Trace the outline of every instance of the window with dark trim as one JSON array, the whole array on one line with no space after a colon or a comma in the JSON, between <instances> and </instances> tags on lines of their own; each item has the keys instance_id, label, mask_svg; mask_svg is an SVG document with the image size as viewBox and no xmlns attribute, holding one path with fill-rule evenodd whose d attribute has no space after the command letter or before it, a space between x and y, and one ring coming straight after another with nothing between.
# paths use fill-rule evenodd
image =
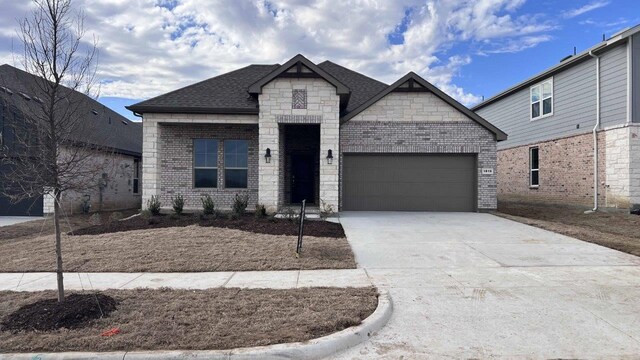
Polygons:
<instances>
[{"instance_id":1,"label":"window with dark trim","mask_svg":"<svg viewBox=\"0 0 640 360\"><path fill-rule=\"evenodd\" d=\"M530 187L539 187L539 147L532 147L529 152L530 162L529 161L530 167Z\"/></svg>"},{"instance_id":2,"label":"window with dark trim","mask_svg":"<svg viewBox=\"0 0 640 360\"><path fill-rule=\"evenodd\" d=\"M133 178L133 193L135 194L139 194L140 189L139 189L140 169L140 160L138 159L134 159Z\"/></svg>"},{"instance_id":3,"label":"window with dark trim","mask_svg":"<svg viewBox=\"0 0 640 360\"><path fill-rule=\"evenodd\" d=\"M225 188L247 188L248 178L248 140L224 140L224 166Z\"/></svg>"},{"instance_id":4,"label":"window with dark trim","mask_svg":"<svg viewBox=\"0 0 640 360\"><path fill-rule=\"evenodd\" d=\"M217 188L217 177L218 171L217 167L218 153L218 140L210 139L193 139L194 159L194 188Z\"/></svg>"}]
</instances>

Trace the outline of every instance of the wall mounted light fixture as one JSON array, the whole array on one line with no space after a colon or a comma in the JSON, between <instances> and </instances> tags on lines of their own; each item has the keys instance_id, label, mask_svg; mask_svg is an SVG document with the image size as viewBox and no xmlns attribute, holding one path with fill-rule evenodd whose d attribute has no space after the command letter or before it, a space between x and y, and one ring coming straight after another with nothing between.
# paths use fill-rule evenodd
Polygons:
<instances>
[{"instance_id":1,"label":"wall mounted light fixture","mask_svg":"<svg viewBox=\"0 0 640 360\"><path fill-rule=\"evenodd\" d=\"M333 159L332 150L330 149L329 148L328 153L326 158L327 160L327 164L331 165L333 161Z\"/></svg>"},{"instance_id":2,"label":"wall mounted light fixture","mask_svg":"<svg viewBox=\"0 0 640 360\"><path fill-rule=\"evenodd\" d=\"M267 148L266 151L265 155L265 159L266 163L270 163L271 161L271 152L270 148Z\"/></svg>"}]
</instances>

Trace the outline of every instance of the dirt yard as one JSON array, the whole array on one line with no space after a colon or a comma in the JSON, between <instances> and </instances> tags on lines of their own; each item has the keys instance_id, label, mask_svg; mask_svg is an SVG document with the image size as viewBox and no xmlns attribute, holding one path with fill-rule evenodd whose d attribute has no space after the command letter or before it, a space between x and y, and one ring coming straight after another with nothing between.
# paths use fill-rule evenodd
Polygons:
<instances>
[{"instance_id":1,"label":"dirt yard","mask_svg":"<svg viewBox=\"0 0 640 360\"><path fill-rule=\"evenodd\" d=\"M65 329L43 332L20 332L0 331L0 352L114 351L121 350L189 349L194 350L227 349L303 341L323 336L359 324L377 308L377 291L372 288L314 288L281 290L261 289L243 290L231 288L194 291L186 290L115 290L103 292L117 300L117 309L106 318L91 321L86 327L72 330ZM0 291L0 319L24 305L55 296L53 291L32 293ZM120 328L120 333L107 338L100 334L113 328Z\"/></svg>"},{"instance_id":2,"label":"dirt yard","mask_svg":"<svg viewBox=\"0 0 640 360\"><path fill-rule=\"evenodd\" d=\"M513 203L499 203L497 215L517 221L604 246L638 256L640 256L640 216L616 212L598 212L590 214L584 214L584 210L567 207Z\"/></svg>"},{"instance_id":3,"label":"dirt yard","mask_svg":"<svg viewBox=\"0 0 640 360\"><path fill-rule=\"evenodd\" d=\"M63 235L62 244L65 271L76 272L183 272L318 269L340 269L357 267L347 238L333 238L304 236L301 258L295 258L297 236L270 235L232 229L191 225L183 227L173 227L79 236ZM55 258L53 250L54 238L52 234L33 238L27 237L0 241L0 272L42 272L55 270Z\"/></svg>"}]
</instances>

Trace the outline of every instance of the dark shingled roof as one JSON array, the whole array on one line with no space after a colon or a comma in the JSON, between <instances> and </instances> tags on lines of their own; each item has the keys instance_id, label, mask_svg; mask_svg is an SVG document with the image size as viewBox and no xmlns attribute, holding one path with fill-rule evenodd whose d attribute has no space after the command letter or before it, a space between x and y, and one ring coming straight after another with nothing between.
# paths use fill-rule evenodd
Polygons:
<instances>
[{"instance_id":1,"label":"dark shingled roof","mask_svg":"<svg viewBox=\"0 0 640 360\"><path fill-rule=\"evenodd\" d=\"M126 108L137 113L153 112L166 113L219 113L242 114L258 114L258 99L248 93L249 86L255 83L279 67L279 63L273 65L252 65L199 82L130 106ZM388 86L383 83L329 61L325 61L318 66L349 88L351 93L345 113L351 111Z\"/></svg>"},{"instance_id":2,"label":"dark shingled roof","mask_svg":"<svg viewBox=\"0 0 640 360\"><path fill-rule=\"evenodd\" d=\"M358 107L371 98L388 87L388 85L342 66L329 61L324 61L317 66L329 73L352 90L351 95L347 106L343 115L347 114Z\"/></svg>"},{"instance_id":3,"label":"dark shingled roof","mask_svg":"<svg viewBox=\"0 0 640 360\"><path fill-rule=\"evenodd\" d=\"M253 113L258 114L258 101L248 93L248 87L280 66L278 63L273 65L252 65L199 82L127 107L128 109L138 113L150 112L195 113Z\"/></svg>"},{"instance_id":4,"label":"dark shingled roof","mask_svg":"<svg viewBox=\"0 0 640 360\"><path fill-rule=\"evenodd\" d=\"M122 153L136 156L140 156L142 152L142 127L140 123L133 122L89 97L78 92L71 92L69 88L64 88L76 104L80 104L78 110L87 122L81 129L82 134L73 134L76 141L83 142L109 148ZM27 116L41 110L37 98L45 98L38 95L39 89L38 83L44 80L41 78L6 64L2 64L0 68L0 86L6 89L0 88L0 103L6 104L10 109L14 109Z\"/></svg>"}]
</instances>

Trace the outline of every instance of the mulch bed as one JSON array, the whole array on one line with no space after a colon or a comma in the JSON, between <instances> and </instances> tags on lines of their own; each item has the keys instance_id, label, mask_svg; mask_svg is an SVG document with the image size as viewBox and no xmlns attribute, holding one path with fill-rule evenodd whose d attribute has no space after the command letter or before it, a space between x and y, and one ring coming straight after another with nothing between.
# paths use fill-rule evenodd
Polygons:
<instances>
[{"instance_id":1,"label":"mulch bed","mask_svg":"<svg viewBox=\"0 0 640 360\"><path fill-rule=\"evenodd\" d=\"M22 306L12 313L8 314L0 323L0 330L5 331L10 331L16 333L22 331L48 331L62 328L73 329L81 328L86 326L93 320L108 316L111 312L116 310L116 300L109 296L101 294L72 294L59 303L57 299L46 299Z\"/></svg>"},{"instance_id":2,"label":"mulch bed","mask_svg":"<svg viewBox=\"0 0 640 360\"><path fill-rule=\"evenodd\" d=\"M229 217L224 215L216 216L203 216L196 214L170 215L162 214L150 217L138 216L124 221L115 221L88 227L74 231L72 235L93 235L126 231L174 227L184 227L196 224L205 227L217 227L234 229L263 234L276 235L298 235L299 222L286 219L267 217L258 218L251 214L246 214L239 217ZM318 220L306 220L304 226L304 234L308 236L338 238L344 238L345 234L341 224Z\"/></svg>"},{"instance_id":3,"label":"mulch bed","mask_svg":"<svg viewBox=\"0 0 640 360\"><path fill-rule=\"evenodd\" d=\"M86 322L83 328L64 328L46 331L0 331L0 352L122 351L145 350L215 350L257 346L304 341L330 334L359 324L375 310L378 302L376 288L363 288L244 289L224 288L201 290L142 289L132 290L110 290L100 293L117 300L117 310L111 312L108 317L102 317ZM4 318L22 307L55 297L55 291L33 292L0 291L0 318ZM113 336L103 336L109 331Z\"/></svg>"}]
</instances>

